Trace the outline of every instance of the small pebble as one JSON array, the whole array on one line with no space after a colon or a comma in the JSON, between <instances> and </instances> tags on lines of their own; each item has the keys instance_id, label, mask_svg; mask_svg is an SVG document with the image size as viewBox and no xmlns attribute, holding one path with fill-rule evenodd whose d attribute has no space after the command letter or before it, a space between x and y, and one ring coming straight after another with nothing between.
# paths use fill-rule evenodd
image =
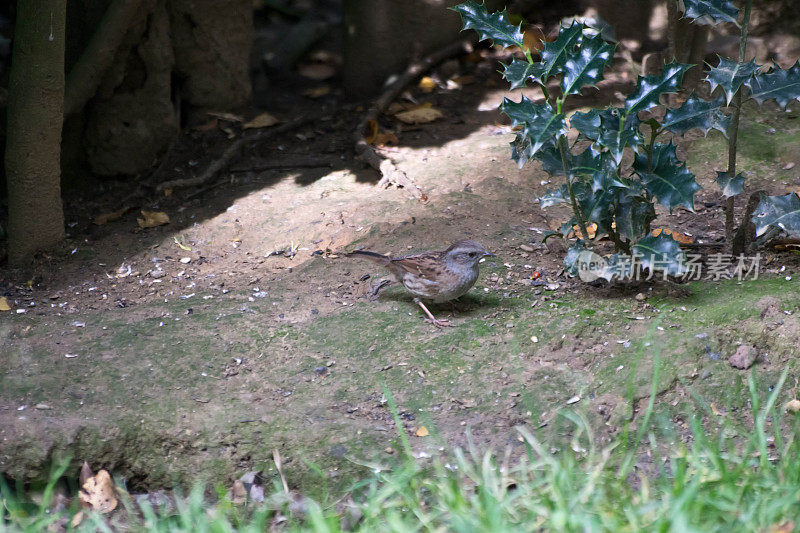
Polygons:
<instances>
[{"instance_id":1,"label":"small pebble","mask_svg":"<svg viewBox=\"0 0 800 533\"><path fill-rule=\"evenodd\" d=\"M526 244L523 244L519 246L520 249L526 252L534 252L535 250L535 248L531 246Z\"/></svg>"}]
</instances>

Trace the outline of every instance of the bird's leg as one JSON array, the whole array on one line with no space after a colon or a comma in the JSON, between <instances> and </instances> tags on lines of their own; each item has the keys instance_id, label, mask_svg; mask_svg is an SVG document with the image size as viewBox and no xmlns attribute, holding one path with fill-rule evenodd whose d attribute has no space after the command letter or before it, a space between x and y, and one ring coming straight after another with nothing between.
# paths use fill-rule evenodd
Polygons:
<instances>
[{"instance_id":1,"label":"bird's leg","mask_svg":"<svg viewBox=\"0 0 800 533\"><path fill-rule=\"evenodd\" d=\"M392 283L392 281L387 279L383 279L375 286L369 296L369 300L373 301L377 300L381 291Z\"/></svg>"},{"instance_id":2,"label":"bird's leg","mask_svg":"<svg viewBox=\"0 0 800 533\"><path fill-rule=\"evenodd\" d=\"M426 314L428 318L425 319L425 321L430 323L437 327L451 327L449 320L444 320L436 319L433 315L419 298L415 298L414 302L418 304Z\"/></svg>"}]
</instances>

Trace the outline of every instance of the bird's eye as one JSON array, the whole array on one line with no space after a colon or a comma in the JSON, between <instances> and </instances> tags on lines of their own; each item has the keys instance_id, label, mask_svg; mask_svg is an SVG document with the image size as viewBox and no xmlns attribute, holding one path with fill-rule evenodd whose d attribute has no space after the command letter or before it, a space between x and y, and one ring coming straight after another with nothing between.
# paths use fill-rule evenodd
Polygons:
<instances>
[{"instance_id":1,"label":"bird's eye","mask_svg":"<svg viewBox=\"0 0 800 533\"><path fill-rule=\"evenodd\" d=\"M469 255L470 257L474 257L476 256L476 252L470 252Z\"/></svg>"}]
</instances>

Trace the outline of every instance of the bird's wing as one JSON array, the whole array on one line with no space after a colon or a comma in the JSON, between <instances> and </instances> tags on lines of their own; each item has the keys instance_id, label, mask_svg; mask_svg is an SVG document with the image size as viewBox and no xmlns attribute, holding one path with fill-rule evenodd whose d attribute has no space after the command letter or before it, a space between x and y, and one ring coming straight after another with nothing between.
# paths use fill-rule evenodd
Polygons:
<instances>
[{"instance_id":1,"label":"bird's wing","mask_svg":"<svg viewBox=\"0 0 800 533\"><path fill-rule=\"evenodd\" d=\"M395 265L406 272L425 279L434 280L443 273L443 267L440 254L434 253L424 253L393 259L390 265Z\"/></svg>"}]
</instances>

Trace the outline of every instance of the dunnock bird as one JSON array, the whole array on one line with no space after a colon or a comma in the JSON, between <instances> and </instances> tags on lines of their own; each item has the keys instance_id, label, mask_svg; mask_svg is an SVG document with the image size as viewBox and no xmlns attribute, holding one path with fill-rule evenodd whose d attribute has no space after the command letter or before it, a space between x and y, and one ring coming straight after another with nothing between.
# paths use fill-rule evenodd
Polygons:
<instances>
[{"instance_id":1,"label":"dunnock bird","mask_svg":"<svg viewBox=\"0 0 800 533\"><path fill-rule=\"evenodd\" d=\"M363 256L387 268L395 277L397 281L401 283L415 296L414 300L422 309L428 317L426 321L438 327L450 326L449 321L436 319L422 301L441 303L455 299L466 293L476 282L479 272L479 261L484 257L493 255L477 242L472 240L463 240L455 243L446 250L439 252L427 252L395 258L371 251L359 250L352 252L347 256L358 255Z\"/></svg>"}]
</instances>

